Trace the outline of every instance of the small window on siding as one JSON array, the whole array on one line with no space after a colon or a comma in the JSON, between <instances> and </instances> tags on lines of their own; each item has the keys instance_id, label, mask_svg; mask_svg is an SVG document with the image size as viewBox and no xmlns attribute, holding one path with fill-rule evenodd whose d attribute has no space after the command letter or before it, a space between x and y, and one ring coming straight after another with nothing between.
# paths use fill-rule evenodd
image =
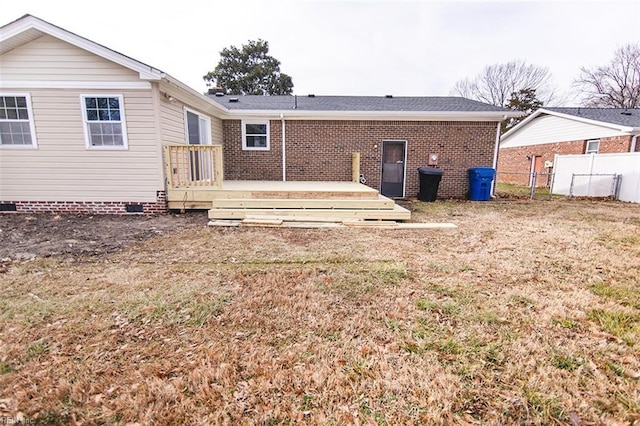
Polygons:
<instances>
[{"instance_id":1,"label":"small window on siding","mask_svg":"<svg viewBox=\"0 0 640 426\"><path fill-rule=\"evenodd\" d=\"M124 104L122 95L82 95L82 106L84 121L86 144L88 148L127 148L127 141L126 128L123 108Z\"/></svg>"},{"instance_id":2,"label":"small window on siding","mask_svg":"<svg viewBox=\"0 0 640 426\"><path fill-rule=\"evenodd\" d=\"M585 154L597 154L599 150L600 139L595 139L594 140L590 140L586 141L585 150Z\"/></svg>"},{"instance_id":3,"label":"small window on siding","mask_svg":"<svg viewBox=\"0 0 640 426\"><path fill-rule=\"evenodd\" d=\"M270 150L269 124L269 120L263 121L242 121L242 146L243 150Z\"/></svg>"},{"instance_id":4,"label":"small window on siding","mask_svg":"<svg viewBox=\"0 0 640 426\"><path fill-rule=\"evenodd\" d=\"M36 147L34 124L29 95L23 94L0 94L0 146L27 147Z\"/></svg>"}]
</instances>

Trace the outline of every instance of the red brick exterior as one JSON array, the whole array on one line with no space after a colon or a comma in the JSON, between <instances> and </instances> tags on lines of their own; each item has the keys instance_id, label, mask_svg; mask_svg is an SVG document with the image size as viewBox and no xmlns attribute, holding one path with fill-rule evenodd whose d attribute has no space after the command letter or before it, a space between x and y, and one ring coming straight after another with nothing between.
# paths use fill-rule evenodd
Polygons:
<instances>
[{"instance_id":1,"label":"red brick exterior","mask_svg":"<svg viewBox=\"0 0 640 426\"><path fill-rule=\"evenodd\" d=\"M285 124L287 180L296 181L351 181L352 152L361 152L361 173L366 179L366 185L380 190L382 151L382 141L387 140L407 140L406 187L406 197L417 196L419 188L417 168L428 165L429 154L439 154L438 165L444 172L438 193L438 197L465 198L469 189L467 169L471 167L492 166L497 122L429 122L394 121L287 120ZM224 143L225 180L282 180L282 135L281 120L270 120L270 151L242 151L241 120L225 120L223 124Z\"/></svg>"},{"instance_id":2,"label":"red brick exterior","mask_svg":"<svg viewBox=\"0 0 640 426\"><path fill-rule=\"evenodd\" d=\"M162 214L168 212L166 196L166 191L157 191L157 202L137 202L133 201L129 202L108 202L94 201L90 202L84 201L0 201L1 204L15 204L16 208L15 212L0 211L0 213L69 213L96 214L134 214L126 212L126 205L142 205L143 209L142 214Z\"/></svg>"},{"instance_id":3,"label":"red brick exterior","mask_svg":"<svg viewBox=\"0 0 640 426\"><path fill-rule=\"evenodd\" d=\"M499 182L509 183L526 186L529 185L532 160L533 156L542 156L541 161L554 161L554 155L584 154L586 149L586 140L577 140L554 143L508 148L501 148L499 152L497 180ZM600 138L599 153L612 153L629 152L632 136L625 135L605 138Z\"/></svg>"}]
</instances>

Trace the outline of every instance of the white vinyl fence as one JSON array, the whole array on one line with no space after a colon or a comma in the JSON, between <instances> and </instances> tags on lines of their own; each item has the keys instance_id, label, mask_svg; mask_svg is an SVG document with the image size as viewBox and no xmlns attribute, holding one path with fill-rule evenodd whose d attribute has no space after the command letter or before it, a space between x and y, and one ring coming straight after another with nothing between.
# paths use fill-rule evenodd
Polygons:
<instances>
[{"instance_id":1,"label":"white vinyl fence","mask_svg":"<svg viewBox=\"0 0 640 426\"><path fill-rule=\"evenodd\" d=\"M640 153L616 153L614 154L557 155L554 161L554 177L551 189L552 194L599 197L613 196L622 201L640 203Z\"/></svg>"}]
</instances>

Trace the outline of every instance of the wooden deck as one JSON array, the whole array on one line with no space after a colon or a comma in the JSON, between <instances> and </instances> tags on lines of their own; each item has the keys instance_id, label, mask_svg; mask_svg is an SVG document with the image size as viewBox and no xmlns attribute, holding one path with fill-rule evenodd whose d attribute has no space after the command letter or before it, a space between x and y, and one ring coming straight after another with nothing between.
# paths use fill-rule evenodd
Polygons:
<instances>
[{"instance_id":1,"label":"wooden deck","mask_svg":"<svg viewBox=\"0 0 640 426\"><path fill-rule=\"evenodd\" d=\"M410 212L394 203L391 199L381 196L377 190L358 183L360 157L358 153L352 153L352 182L280 181L224 181L222 145L201 145L165 144L164 157L168 207L174 210L209 209L209 218L216 220L257 220L263 223L277 221L284 217L289 221L355 220L360 221L390 221L410 219Z\"/></svg>"},{"instance_id":2,"label":"wooden deck","mask_svg":"<svg viewBox=\"0 0 640 426\"><path fill-rule=\"evenodd\" d=\"M410 220L410 212L394 203L391 199L380 195L377 190L355 182L316 182L306 181L302 182L262 181L225 181L218 187L169 188L168 193L169 209L185 210L190 209L209 209L209 219L242 219L256 217L298 217L310 220L320 218L332 218L374 220Z\"/></svg>"}]
</instances>

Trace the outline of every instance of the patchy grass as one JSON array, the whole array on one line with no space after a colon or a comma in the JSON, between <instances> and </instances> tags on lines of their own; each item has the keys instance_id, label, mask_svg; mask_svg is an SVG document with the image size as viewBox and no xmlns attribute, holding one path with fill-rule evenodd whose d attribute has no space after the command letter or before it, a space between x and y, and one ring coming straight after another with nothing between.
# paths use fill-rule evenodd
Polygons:
<instances>
[{"instance_id":1,"label":"patchy grass","mask_svg":"<svg viewBox=\"0 0 640 426\"><path fill-rule=\"evenodd\" d=\"M628 286L601 282L598 282L588 287L596 295L610 299L625 306L633 307L640 311L640 282L637 282L636 285L632 285Z\"/></svg>"},{"instance_id":2,"label":"patchy grass","mask_svg":"<svg viewBox=\"0 0 640 426\"><path fill-rule=\"evenodd\" d=\"M147 237L115 252L90 256L54 256L7 264L0 277L0 416L22 416L41 424L421 424L632 424L640 419L640 313L638 305L640 213L637 206L611 202L550 200L543 202L406 202L416 221L444 221L458 223L457 231L389 230L210 229L203 225ZM101 226L98 217L90 225Z\"/></svg>"},{"instance_id":3,"label":"patchy grass","mask_svg":"<svg viewBox=\"0 0 640 426\"><path fill-rule=\"evenodd\" d=\"M507 198L526 199L530 198L531 192L531 188L528 186L523 186L501 182L496 183L496 196L499 198ZM534 197L555 198L564 198L564 196L552 195L549 187L535 187ZM546 176L542 178L546 179Z\"/></svg>"},{"instance_id":4,"label":"patchy grass","mask_svg":"<svg viewBox=\"0 0 640 426\"><path fill-rule=\"evenodd\" d=\"M587 317L591 320L595 321L603 330L621 339L630 346L634 346L640 336L640 314L635 314L622 311L609 311L598 309L589 312Z\"/></svg>"}]
</instances>

